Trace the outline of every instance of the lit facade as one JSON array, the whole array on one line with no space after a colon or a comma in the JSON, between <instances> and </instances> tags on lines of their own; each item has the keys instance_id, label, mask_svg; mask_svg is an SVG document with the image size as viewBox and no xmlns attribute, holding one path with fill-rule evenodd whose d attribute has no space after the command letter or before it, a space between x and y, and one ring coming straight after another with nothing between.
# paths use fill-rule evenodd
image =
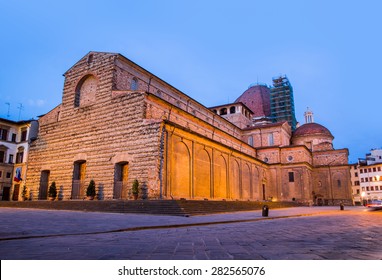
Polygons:
<instances>
[{"instance_id":1,"label":"lit facade","mask_svg":"<svg viewBox=\"0 0 382 280\"><path fill-rule=\"evenodd\" d=\"M360 189L362 201L378 200L382 200L382 163L374 164L365 166L361 165L358 167L359 173L360 185L361 191Z\"/></svg>"}]
</instances>

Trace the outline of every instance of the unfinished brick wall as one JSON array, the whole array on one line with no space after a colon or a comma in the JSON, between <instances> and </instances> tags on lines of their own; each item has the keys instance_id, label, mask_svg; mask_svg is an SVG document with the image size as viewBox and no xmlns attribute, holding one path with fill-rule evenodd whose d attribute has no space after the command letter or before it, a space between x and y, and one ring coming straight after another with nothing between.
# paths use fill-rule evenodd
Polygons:
<instances>
[{"instance_id":1,"label":"unfinished brick wall","mask_svg":"<svg viewBox=\"0 0 382 280\"><path fill-rule=\"evenodd\" d=\"M155 196L159 187L158 171L159 165L159 155L160 123L146 122L144 117L146 112L145 92L128 92L113 97L111 89L114 77L114 63L115 55L107 54L94 54L92 65L87 64L86 57L73 67L65 74L66 78L60 115L60 120L56 119L58 109L41 118L39 138L32 144L29 168L28 183L38 196L41 172L45 170L50 171L50 182L55 181L61 190L64 199L69 199L72 194L72 189L74 166L76 162L86 162L86 171L82 188L86 187L91 179L95 181L100 194L105 199L113 198L114 175L117 162L127 162L129 166L129 172L128 185L132 185L133 179L138 179L143 186L149 186L147 195ZM76 89L82 78L90 74L98 79L97 88L94 101L90 99L76 107L75 102Z\"/></svg>"}]
</instances>

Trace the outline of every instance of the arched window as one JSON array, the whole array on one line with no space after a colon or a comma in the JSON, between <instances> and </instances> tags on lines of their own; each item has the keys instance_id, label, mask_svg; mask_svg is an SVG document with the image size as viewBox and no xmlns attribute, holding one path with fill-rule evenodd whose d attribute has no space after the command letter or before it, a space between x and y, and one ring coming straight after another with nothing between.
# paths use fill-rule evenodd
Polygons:
<instances>
[{"instance_id":1,"label":"arched window","mask_svg":"<svg viewBox=\"0 0 382 280\"><path fill-rule=\"evenodd\" d=\"M236 113L236 108L237 107L233 106L231 107L230 108L230 113L232 114Z\"/></svg>"},{"instance_id":2,"label":"arched window","mask_svg":"<svg viewBox=\"0 0 382 280\"><path fill-rule=\"evenodd\" d=\"M131 82L130 89L134 91L138 90L138 82L137 78L134 77Z\"/></svg>"},{"instance_id":3,"label":"arched window","mask_svg":"<svg viewBox=\"0 0 382 280\"><path fill-rule=\"evenodd\" d=\"M220 109L220 115L226 115L227 113L227 108L224 108Z\"/></svg>"},{"instance_id":4,"label":"arched window","mask_svg":"<svg viewBox=\"0 0 382 280\"><path fill-rule=\"evenodd\" d=\"M92 75L87 75L81 79L76 88L75 95L74 106L77 107L91 104L95 102L96 98L97 83L98 83L97 79Z\"/></svg>"}]
</instances>

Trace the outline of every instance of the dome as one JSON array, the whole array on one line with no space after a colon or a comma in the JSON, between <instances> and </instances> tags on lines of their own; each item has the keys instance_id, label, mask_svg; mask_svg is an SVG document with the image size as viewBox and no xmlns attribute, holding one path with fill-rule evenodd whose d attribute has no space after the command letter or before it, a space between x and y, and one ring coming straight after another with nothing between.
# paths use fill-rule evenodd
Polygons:
<instances>
[{"instance_id":1,"label":"dome","mask_svg":"<svg viewBox=\"0 0 382 280\"><path fill-rule=\"evenodd\" d=\"M235 102L241 102L247 106L253 113L253 117L260 117L267 116L267 117L271 115L270 102L270 90L268 86L259 84L251 86L238 98L237 98Z\"/></svg>"},{"instance_id":2,"label":"dome","mask_svg":"<svg viewBox=\"0 0 382 280\"><path fill-rule=\"evenodd\" d=\"M328 137L333 139L334 138L330 131L325 127L317 123L307 123L299 127L294 131L293 136L294 137L314 136L321 136Z\"/></svg>"}]
</instances>

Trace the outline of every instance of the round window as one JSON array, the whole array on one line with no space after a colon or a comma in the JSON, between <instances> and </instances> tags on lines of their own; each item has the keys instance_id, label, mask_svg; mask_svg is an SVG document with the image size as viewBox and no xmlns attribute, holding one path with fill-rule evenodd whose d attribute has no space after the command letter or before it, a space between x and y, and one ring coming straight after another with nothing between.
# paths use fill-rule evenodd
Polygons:
<instances>
[{"instance_id":1,"label":"round window","mask_svg":"<svg viewBox=\"0 0 382 280\"><path fill-rule=\"evenodd\" d=\"M287 159L289 162L292 161L293 161L293 156L288 156Z\"/></svg>"}]
</instances>

